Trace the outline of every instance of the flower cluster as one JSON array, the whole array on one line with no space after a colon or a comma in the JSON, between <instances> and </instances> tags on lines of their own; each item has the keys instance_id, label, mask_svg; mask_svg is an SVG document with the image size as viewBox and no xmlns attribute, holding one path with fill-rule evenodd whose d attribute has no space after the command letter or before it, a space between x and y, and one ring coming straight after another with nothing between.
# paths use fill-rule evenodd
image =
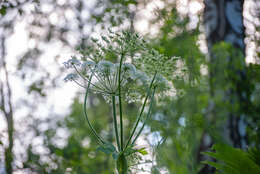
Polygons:
<instances>
[{"instance_id":1,"label":"flower cluster","mask_svg":"<svg viewBox=\"0 0 260 174\"><path fill-rule=\"evenodd\" d=\"M64 78L65 82L69 81L73 81L83 88L87 88L88 81L90 84L90 88L94 93L98 93L102 94L107 101L109 101L110 95L118 95L118 89L119 67L119 63L113 63L106 60L102 60L96 63L97 62L86 60L88 61L79 61L74 57L64 63L65 67L74 69L75 72L69 74ZM123 63L121 69L120 81L121 85L122 94L124 94L126 100L130 102L136 101L141 95L141 88L145 89L148 85L149 81L151 80L145 73L141 71L136 69L134 65L130 63ZM90 77L91 76L94 78L90 79Z\"/></svg>"},{"instance_id":2,"label":"flower cluster","mask_svg":"<svg viewBox=\"0 0 260 174\"><path fill-rule=\"evenodd\" d=\"M129 168L128 161L139 153L143 155L147 154L144 148L139 149L134 146L152 112L154 96L168 90L168 82L164 77L169 80L172 75L172 68L174 68L175 58L169 58L162 55L147 45L145 41L137 34L127 31L120 33L114 33L110 31L108 36L101 36L102 40L92 39L93 46L83 50L79 50L81 54L81 61L74 56L64 64L66 68L73 69L73 73L67 75L64 80L67 81L73 81L86 90L84 101L84 114L88 124L93 134L97 139L100 145L99 149L107 154L111 154L116 161L117 171L121 174L126 174ZM95 93L102 94L104 98L107 102L111 102L116 144L117 148L111 143L105 141L97 132L89 120L86 107L88 94L90 90ZM129 102L134 102L141 101L141 106L140 111L137 115L137 119L127 139L124 134L123 105L123 98ZM117 122L117 113L119 113L119 122ZM132 63L125 63L127 61ZM119 63L112 63L114 62L121 62ZM149 102L149 108L147 106ZM139 130L140 123L141 125Z\"/></svg>"}]
</instances>

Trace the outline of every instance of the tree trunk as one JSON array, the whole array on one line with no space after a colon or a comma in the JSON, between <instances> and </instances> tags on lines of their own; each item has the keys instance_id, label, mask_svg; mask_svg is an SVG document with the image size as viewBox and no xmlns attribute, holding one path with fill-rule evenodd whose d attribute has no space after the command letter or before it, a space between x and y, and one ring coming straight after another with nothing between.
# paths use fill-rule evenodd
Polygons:
<instances>
[{"instance_id":1,"label":"tree trunk","mask_svg":"<svg viewBox=\"0 0 260 174\"><path fill-rule=\"evenodd\" d=\"M8 127L8 138L9 144L7 148L5 150L5 162L6 170L7 174L12 174L13 172L12 164L13 160L13 151L12 153L13 147L13 134L14 130L13 123L13 118L12 114L10 114L5 118L7 119Z\"/></svg>"},{"instance_id":2,"label":"tree trunk","mask_svg":"<svg viewBox=\"0 0 260 174\"><path fill-rule=\"evenodd\" d=\"M13 114L12 97L10 85L9 80L9 76L6 65L5 58L5 38L6 37L2 36L1 41L1 52L0 73L4 75L5 79L1 79L0 82L0 95L1 99L0 100L0 108L4 115L7 123L8 142L8 146L5 150L5 163L6 173L8 174L12 174L13 172L12 161L13 163L13 151L12 153L13 147L13 137L14 129Z\"/></svg>"},{"instance_id":3,"label":"tree trunk","mask_svg":"<svg viewBox=\"0 0 260 174\"><path fill-rule=\"evenodd\" d=\"M214 64L217 60L214 60L214 53L212 52L212 48L216 43L223 42L229 42L233 46L238 49L245 55L245 45L244 41L245 35L245 28L243 24L243 8L244 0L204 0L205 7L204 12L204 24L207 42L210 58L210 64ZM222 136L223 134L229 143L236 147L245 148L247 143L246 138L246 134L244 116L236 114L229 110L227 115L228 121L223 129ZM236 96L239 101L239 107L244 108L248 99L248 95L243 95L246 87L243 84L241 89L241 83L246 83L246 66L239 70L234 68L234 74L240 77L238 78L245 80L235 81L233 85L236 85L236 90L231 89L223 92L223 93L228 93L228 95L224 97L228 98L229 102L232 102L232 96ZM214 143L212 139L213 138L209 138L209 134L205 133L201 140L200 151L204 151L209 150L210 146ZM213 79L215 78L215 72L214 68L209 69L210 82L210 86L211 98L215 97L216 89L216 83ZM209 121L216 120L216 117L218 110L214 109L215 103L209 103L213 108L209 114L212 119ZM206 166L199 172L202 174L207 174L214 173L214 169L209 167L210 166ZM228 61L228 66L233 67L233 63L232 59ZM206 158L199 154L198 157L200 162ZM245 62L245 59L242 60ZM228 57L225 59L229 59Z\"/></svg>"},{"instance_id":4,"label":"tree trunk","mask_svg":"<svg viewBox=\"0 0 260 174\"><path fill-rule=\"evenodd\" d=\"M225 41L230 43L236 47L241 49L242 52L245 53L245 45L244 41L245 35L245 28L243 24L243 14L242 16L244 0L205 0L204 19L204 23L207 42L209 50L211 49L212 45L221 41Z\"/></svg>"}]
</instances>

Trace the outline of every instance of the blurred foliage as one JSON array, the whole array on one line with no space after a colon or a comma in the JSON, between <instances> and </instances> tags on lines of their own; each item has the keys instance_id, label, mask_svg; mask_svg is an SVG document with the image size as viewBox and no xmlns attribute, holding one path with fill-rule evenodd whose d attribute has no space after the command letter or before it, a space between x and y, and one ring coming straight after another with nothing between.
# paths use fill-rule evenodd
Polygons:
<instances>
[{"instance_id":1,"label":"blurred foliage","mask_svg":"<svg viewBox=\"0 0 260 174\"><path fill-rule=\"evenodd\" d=\"M157 156L158 166L167 168L170 173L197 173L199 170L201 165L197 160L197 155L199 151L200 140L204 130L207 127L204 119L204 115L207 111L209 95L208 81L207 76L201 73L201 67L207 75L207 72L205 56L201 52L197 43L200 32L198 28L190 29L188 27L190 21L188 16L180 16L176 9L174 4L169 4L163 9L158 11L158 19L153 22L162 22L162 25L158 34L153 40L154 46L158 51L168 56L179 56L181 60L177 62L178 69L175 70L176 75L172 78L172 83L175 89L174 94L159 100L163 103L158 103L150 125L152 131L159 131L161 136L166 140L159 146Z\"/></svg>"},{"instance_id":2,"label":"blurred foliage","mask_svg":"<svg viewBox=\"0 0 260 174\"><path fill-rule=\"evenodd\" d=\"M227 112L230 112L234 114L239 116L243 114L246 114L250 112L250 108L248 107L250 104L247 100L251 94L251 90L246 86L250 84L248 78L246 78L247 74L247 71L245 63L245 59L243 53L239 49L235 48L230 44L224 42L220 42L222 43L215 44L212 49L212 61L209 65L209 68L213 71L212 77L210 80L211 85L215 91L215 95L214 97L216 105L221 105L215 108L218 112L216 117L223 117L223 118L227 117ZM240 102L241 99L244 102Z\"/></svg>"},{"instance_id":3,"label":"blurred foliage","mask_svg":"<svg viewBox=\"0 0 260 174\"><path fill-rule=\"evenodd\" d=\"M113 169L114 169L111 156L109 157L98 151L97 150L95 137L91 134L89 132L83 113L83 106L82 106L77 99L72 106L72 110L70 115L66 117L64 121L60 121L54 126L43 132L39 137L43 138L43 153L37 153L37 147L30 145L27 151L28 158L24 163L24 168L28 169L34 173L42 174L47 173L59 174L70 173L76 174L81 173L93 173L108 174L113 173ZM109 125L110 119L107 115L109 111L108 107L105 106L103 100L96 98L94 102L101 102L98 107L91 103L90 116L94 121L94 124L98 131L110 128L104 127L104 125ZM68 136L64 140L64 136ZM104 106L101 109L100 106ZM47 124L43 122L42 124Z\"/></svg>"},{"instance_id":4,"label":"blurred foliage","mask_svg":"<svg viewBox=\"0 0 260 174\"><path fill-rule=\"evenodd\" d=\"M260 65L256 64L250 64L248 67L248 75L252 85L252 93L250 97L251 105L250 115L247 119L248 126L247 128L249 143L252 147L253 146L259 147L260 143L260 129L259 131L260 124L260 120L259 116L260 110L260 71Z\"/></svg>"},{"instance_id":5,"label":"blurred foliage","mask_svg":"<svg viewBox=\"0 0 260 174\"><path fill-rule=\"evenodd\" d=\"M178 68L175 69L175 75L171 77L174 90L172 94L159 99L156 104L149 125L151 132L158 132L163 141L158 144L153 146L156 150L155 156L157 164L151 170L152 173L158 173L163 167L170 173L179 173L183 174L190 173L198 173L203 164L198 161L198 156L200 153L200 143L204 132L209 133L217 141L225 142L225 137L222 137L222 127L225 122L225 117L228 111L232 110L240 114L244 113L248 114L252 110L247 106L239 106L238 98L234 95L232 99L234 103L232 105L227 101L226 94L227 89L231 89L235 91L239 91L241 86L235 86L238 84L243 85L243 79L239 79L238 73L245 67L243 55L229 44L223 43L214 46L213 51L214 59L215 63L208 63L204 54L199 50L198 39L201 33L199 29L200 23L193 29L189 28L190 20L188 16L180 16L176 9L174 4L169 3L165 8L157 11L158 18L154 20L154 24L161 22L159 33L150 40L153 46L158 52L170 57L175 56L181 57L177 62ZM123 4L122 1L116 1L108 4L103 13L93 16L97 23L102 23L106 15L113 18L112 13L117 12L119 15L122 11L115 9L127 10L127 4ZM217 114L219 117L210 118L209 114L211 111L212 104L216 105ZM213 85L218 92L212 99L210 96L210 85ZM214 79L210 79L208 69L214 69L215 74ZM252 82L252 88L245 95L250 96L255 86ZM112 22L113 26L122 22L119 18L117 22ZM113 60L115 58L111 52L108 56ZM110 9L109 5L115 7ZM256 132L250 134L258 135ZM257 142L255 138L253 144ZM110 166L112 170L115 167ZM248 71L252 70L248 67Z\"/></svg>"},{"instance_id":6,"label":"blurred foliage","mask_svg":"<svg viewBox=\"0 0 260 174\"><path fill-rule=\"evenodd\" d=\"M200 51L198 42L202 33L200 29L201 25L200 20L194 28L189 27L191 22L189 16L179 14L174 1L163 1L165 4L163 8L156 10L157 18L150 22L158 27L158 33L154 36L147 35L154 49L168 57L177 56L181 58L175 63L178 65L171 80L174 89L169 95L158 98L151 119L146 127L149 131L148 135L159 133L160 142L153 142L151 146L155 149L153 165L150 172L154 174L158 174L161 170L165 170L169 173L186 174L198 173L202 165L199 160L201 138L206 131L218 142L225 143L225 138L222 133L226 114L231 111L241 115L246 115L248 141L250 146L260 147L260 135L259 131L260 123L259 115L260 111L260 70L259 65L251 64L247 66L244 62L244 56L229 44L221 42L213 47L213 63L209 63L204 54ZM29 115L38 116L34 109L39 105L40 97L48 97L47 89L55 88L58 83L59 73L49 82L50 75L46 66L40 64L39 58L45 51L41 43L50 43L57 41L62 44L65 49L78 46L84 51L88 49L88 38L91 33L104 29L109 26L121 28L129 27L132 22L138 20L134 18L134 14L150 2L146 0L135 1L131 0L123 1L119 0L111 1L105 1L97 0L94 5L84 4L91 1L67 1L63 3L55 0L43 1L26 1L5 1L0 7L0 23L5 37L10 37L14 29L15 22L19 19L23 18L28 20L26 24L29 37L36 42L35 46L28 48L17 58L16 75L23 80L32 79L31 83L26 86L30 96L35 95L32 105L25 101L22 106L28 105L32 110ZM113 169L112 156L108 157L96 149L96 143L87 126L83 116L81 100L76 98L70 112L64 120L60 119L50 113L50 120L38 120L34 118L31 124L35 136L23 155L23 167L15 169L30 173L44 174L51 173L67 173L106 174L114 173ZM259 165L259 160L256 152L246 152L223 145L214 145L216 152L220 156L209 154L225 163L208 163L217 166L231 163L235 165L235 170L243 171L244 161L252 166ZM100 96L91 95L89 111L95 127L101 135L112 133L111 128L112 124L110 111ZM125 130L129 129L135 120L134 114L138 111L134 104L123 105L129 109L124 118L130 123L126 125ZM113 52L107 52L107 57L113 61L117 60ZM215 96L211 97L210 85L214 87L217 92ZM243 94L241 90L245 84L250 84L248 90ZM249 97L250 100L241 105L238 101ZM58 22L53 22L50 18L58 14ZM209 69L214 69L214 78L209 74ZM211 117L212 107L218 117ZM255 37L254 41L259 44L259 38ZM42 142L35 146L34 140ZM241 96L233 95L236 90ZM48 10L44 10L43 6L49 6ZM113 141L108 138L109 143ZM86 15L87 10L90 15ZM242 70L246 66L246 71Z\"/></svg>"},{"instance_id":7,"label":"blurred foliage","mask_svg":"<svg viewBox=\"0 0 260 174\"><path fill-rule=\"evenodd\" d=\"M211 148L216 152L204 152L204 155L205 154L212 157L217 160L218 160L218 162L208 161L204 161L204 163L206 163L216 168L220 173L227 174L242 174L246 173L255 174L259 174L260 172L259 158L260 156L260 150L255 148L250 149L246 152L240 149L231 147L227 145L223 144L216 144Z\"/></svg>"}]
</instances>

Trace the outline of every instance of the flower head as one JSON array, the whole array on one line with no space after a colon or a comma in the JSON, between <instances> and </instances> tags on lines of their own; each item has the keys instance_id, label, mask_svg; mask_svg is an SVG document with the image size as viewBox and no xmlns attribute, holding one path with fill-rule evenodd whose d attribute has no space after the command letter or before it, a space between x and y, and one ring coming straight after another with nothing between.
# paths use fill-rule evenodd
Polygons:
<instances>
[{"instance_id":1,"label":"flower head","mask_svg":"<svg viewBox=\"0 0 260 174\"><path fill-rule=\"evenodd\" d=\"M97 93L101 93L105 98L110 98L109 95L118 95L119 77L119 67L120 69L119 63L115 63L115 64L111 62L106 60L102 60L96 63L97 62L87 60L82 62L76 59L77 58L73 58L64 63L67 68L71 68L71 67L75 69L76 73L72 73L67 75L64 80L66 81L73 81L82 87L86 88L88 83L90 83L90 88L93 92ZM148 77L145 73L141 71L136 69L134 65L130 63L123 63L121 67L121 73L120 82L121 90L122 94L129 95L125 98L130 101L129 96L138 96L138 92L139 88L146 88L146 85L148 85L150 79ZM90 82L89 78L92 73L93 78ZM134 93L136 95L130 95L130 93ZM77 67L80 65L80 68Z\"/></svg>"},{"instance_id":2,"label":"flower head","mask_svg":"<svg viewBox=\"0 0 260 174\"><path fill-rule=\"evenodd\" d=\"M92 68L97 64L95 62L91 61L84 61L81 65L81 66L83 69L86 68Z\"/></svg>"},{"instance_id":3,"label":"flower head","mask_svg":"<svg viewBox=\"0 0 260 174\"><path fill-rule=\"evenodd\" d=\"M81 71L85 74L92 72L95 68L97 66L95 62L91 61L84 61L81 65Z\"/></svg>"},{"instance_id":4,"label":"flower head","mask_svg":"<svg viewBox=\"0 0 260 174\"><path fill-rule=\"evenodd\" d=\"M67 68L72 68L74 66L80 66L81 64L79 60L78 60L74 57L72 57L72 58L68 60L68 61L63 63L66 69Z\"/></svg>"},{"instance_id":5,"label":"flower head","mask_svg":"<svg viewBox=\"0 0 260 174\"><path fill-rule=\"evenodd\" d=\"M126 78L136 79L134 78L136 78L135 74L136 76L136 69L134 65L129 63L124 63L122 66L122 72L124 73L126 74L124 74Z\"/></svg>"},{"instance_id":6,"label":"flower head","mask_svg":"<svg viewBox=\"0 0 260 174\"><path fill-rule=\"evenodd\" d=\"M72 81L78 79L78 75L74 73L71 73L67 75L64 79L65 82L70 81Z\"/></svg>"},{"instance_id":7,"label":"flower head","mask_svg":"<svg viewBox=\"0 0 260 174\"><path fill-rule=\"evenodd\" d=\"M108 76L112 74L115 69L115 65L111 62L103 60L99 62L97 66L98 70L98 72L105 76Z\"/></svg>"}]
</instances>

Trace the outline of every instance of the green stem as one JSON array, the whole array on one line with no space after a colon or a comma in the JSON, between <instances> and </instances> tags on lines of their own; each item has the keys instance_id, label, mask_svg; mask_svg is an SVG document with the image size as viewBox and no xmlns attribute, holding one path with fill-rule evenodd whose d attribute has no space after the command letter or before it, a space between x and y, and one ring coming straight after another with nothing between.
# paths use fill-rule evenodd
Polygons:
<instances>
[{"instance_id":1,"label":"green stem","mask_svg":"<svg viewBox=\"0 0 260 174\"><path fill-rule=\"evenodd\" d=\"M97 133L96 131L90 122L87 114L86 108L87 108L86 106L88 93L90 88L91 80L93 76L93 73L92 73L89 79L89 82L87 87L85 96L84 101L84 114L88 124L91 130L94 135L98 140L101 145L105 144L105 141L103 140L102 139Z\"/></svg>"},{"instance_id":2,"label":"green stem","mask_svg":"<svg viewBox=\"0 0 260 174\"><path fill-rule=\"evenodd\" d=\"M151 100L148 111L145 121L144 121L142 126L138 133L137 134L131 145L133 146L136 141L140 135L143 130L146 123L146 122L150 116L151 112L154 99L154 95L155 93L156 87L154 87L151 98Z\"/></svg>"},{"instance_id":3,"label":"green stem","mask_svg":"<svg viewBox=\"0 0 260 174\"><path fill-rule=\"evenodd\" d=\"M142 106L142 108L137 120L133 130L131 133L131 134L125 147L125 149L127 148L130 143L133 136L139 123L143 113L147 100L150 94L151 89L157 73L156 71L151 82L145 98L145 100Z\"/></svg>"},{"instance_id":4,"label":"green stem","mask_svg":"<svg viewBox=\"0 0 260 174\"><path fill-rule=\"evenodd\" d=\"M117 145L118 147L118 151L120 151L120 145L118 131L117 123L116 114L116 108L115 99L115 95L112 95L112 100L113 114L114 126L116 138Z\"/></svg>"},{"instance_id":5,"label":"green stem","mask_svg":"<svg viewBox=\"0 0 260 174\"><path fill-rule=\"evenodd\" d=\"M123 151L124 144L123 140L124 142L123 137L123 123L122 112L122 108L121 93L121 71L123 59L124 54L121 54L120 64L119 68L118 85L118 90L119 94L118 92L119 102L119 106L120 122L120 130L121 146L121 151Z\"/></svg>"}]
</instances>

